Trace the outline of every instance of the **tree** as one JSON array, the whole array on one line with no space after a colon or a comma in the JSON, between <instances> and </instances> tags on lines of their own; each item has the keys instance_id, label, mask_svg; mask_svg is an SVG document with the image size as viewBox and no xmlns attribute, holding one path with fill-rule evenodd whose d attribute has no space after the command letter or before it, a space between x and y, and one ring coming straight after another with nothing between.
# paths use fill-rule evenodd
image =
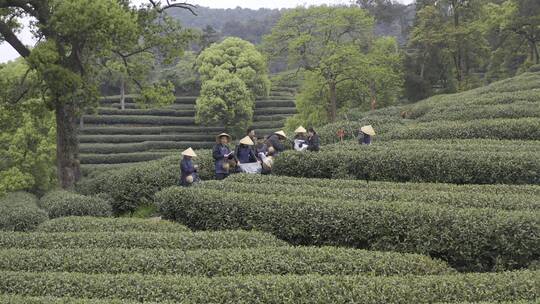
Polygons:
<instances>
[{"instance_id":1,"label":"tree","mask_svg":"<svg viewBox=\"0 0 540 304\"><path fill-rule=\"evenodd\" d=\"M197 106L197 122L205 124L216 124L221 123L232 133L239 134L240 130L252 123L253 112L255 97L268 95L270 84L268 77L266 61L263 55L257 51L254 45L239 38L230 37L218 44L213 44L202 52L197 59L197 65L202 84L202 90L196 102Z\"/></svg>"},{"instance_id":2,"label":"tree","mask_svg":"<svg viewBox=\"0 0 540 304\"><path fill-rule=\"evenodd\" d=\"M150 0L148 4L138 8L130 5L128 0L1 0L0 5L0 42L7 41L28 63L29 69L35 72L44 97L42 102L54 111L56 120L56 155L58 179L62 187L69 188L80 178L80 167L78 158L77 119L84 110L97 106L98 84L98 63L101 58L118 58L127 68L126 72L130 78L142 91L142 96L158 97L157 102L170 102L173 98L172 93L162 94L168 86L141 83L128 61L133 56L144 53L154 54L153 59L167 61L180 55L192 36L191 32L182 30L178 23L165 15L165 10L174 7L192 9L191 5L184 3L175 3ZM16 33L21 26L19 19L25 16L32 18L33 31L39 42L32 50L23 44ZM17 103L15 99L6 102Z\"/></svg>"},{"instance_id":3,"label":"tree","mask_svg":"<svg viewBox=\"0 0 540 304\"><path fill-rule=\"evenodd\" d=\"M17 103L0 103L0 196L11 191L25 190L42 193L50 189L56 183L55 158L55 126L53 113L48 110L40 98L38 91L32 88L37 79L35 73L27 73L28 68L24 60L19 59L0 67L0 92L8 95L1 95L1 100L12 100L19 99L21 92L12 91L7 89L13 86L25 75L28 86L26 92ZM13 93L16 96L8 96Z\"/></svg>"},{"instance_id":4,"label":"tree","mask_svg":"<svg viewBox=\"0 0 540 304\"><path fill-rule=\"evenodd\" d=\"M239 77L247 86L253 96L264 96L268 95L270 84L268 76L266 59L250 42L234 37L229 37L220 43L212 45L203 51L197 59L197 66L202 82L213 79L220 71L226 71Z\"/></svg>"},{"instance_id":5,"label":"tree","mask_svg":"<svg viewBox=\"0 0 540 304\"><path fill-rule=\"evenodd\" d=\"M326 116L329 121L335 121L339 105L339 87L346 84L367 93L374 102L375 107L377 94L383 90L383 74L394 69L390 68L387 61L369 53L374 50L374 40L372 36L373 26L373 18L364 10L357 7L335 7L319 6L321 7L298 8L285 13L269 36L265 37L265 49L272 57L287 56L290 64L317 76L311 75L307 78L319 82L324 79L321 84L326 92L314 94L312 100L317 96L326 98ZM307 90L312 93L313 84L307 84ZM398 52L397 45L393 39L394 52ZM379 69L379 65L385 66ZM391 65L395 64L392 59Z\"/></svg>"},{"instance_id":6,"label":"tree","mask_svg":"<svg viewBox=\"0 0 540 304\"><path fill-rule=\"evenodd\" d=\"M196 119L197 123L208 124L223 124L227 132L237 135L241 134L251 123L253 116L253 103L252 94L244 82L236 75L225 70L221 70L211 79L203 82L201 91L196 103Z\"/></svg>"}]
</instances>

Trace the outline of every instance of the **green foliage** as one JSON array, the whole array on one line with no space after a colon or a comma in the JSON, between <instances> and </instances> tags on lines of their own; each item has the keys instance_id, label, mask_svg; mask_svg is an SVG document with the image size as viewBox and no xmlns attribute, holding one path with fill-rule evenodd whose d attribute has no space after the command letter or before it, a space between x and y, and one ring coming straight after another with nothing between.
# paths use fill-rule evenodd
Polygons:
<instances>
[{"instance_id":1,"label":"green foliage","mask_svg":"<svg viewBox=\"0 0 540 304\"><path fill-rule=\"evenodd\" d=\"M0 250L0 271L73 272L93 274L106 273L114 274L129 273L139 273L156 275L163 274L171 274L189 276L221 276L307 274L334 275L394 275L407 274L424 275L453 273L452 269L443 261L436 261L421 255L376 252L352 249L328 247L262 247L251 249L192 250L188 251L155 249L151 250L101 249L82 250L78 249L45 250L39 249L26 250L16 249Z\"/></svg>"},{"instance_id":2,"label":"green foliage","mask_svg":"<svg viewBox=\"0 0 540 304\"><path fill-rule=\"evenodd\" d=\"M44 211L38 208L37 199L34 195L23 192L14 192L0 197L0 230L5 231L25 231L32 230L41 223L48 219L47 213Z\"/></svg>"},{"instance_id":3,"label":"green foliage","mask_svg":"<svg viewBox=\"0 0 540 304\"><path fill-rule=\"evenodd\" d=\"M538 236L540 232L540 225L537 212L510 212L491 209L462 209L417 203L391 202L340 201L333 199L298 196L288 193L281 195L270 195L254 193L235 193L209 189L172 187L164 190L156 195L156 203L164 217L178 221L193 229L261 229L293 244L347 246L366 249L424 254L443 259L457 269L470 271L479 270L511 269L525 267L538 258Z\"/></svg>"},{"instance_id":4,"label":"green foliage","mask_svg":"<svg viewBox=\"0 0 540 304\"><path fill-rule=\"evenodd\" d=\"M38 226L37 231L46 232L122 232L129 231L171 233L189 231L186 227L178 224L163 220L130 218L125 217L119 218L99 218L97 217L71 216L53 219L45 222Z\"/></svg>"},{"instance_id":5,"label":"green foliage","mask_svg":"<svg viewBox=\"0 0 540 304\"><path fill-rule=\"evenodd\" d=\"M92 178L87 179L80 182L77 187L80 192L87 195L91 195L101 193L106 193L111 196L113 210L115 214L121 214L127 212L133 212L137 207L147 205L153 202L154 194L162 189L179 183L180 170L179 166L181 157L177 156L172 156L159 160L116 170L104 172ZM214 166L210 151L197 151L198 157L194 161L199 167L198 174L204 180L213 178L214 174Z\"/></svg>"},{"instance_id":6,"label":"green foliage","mask_svg":"<svg viewBox=\"0 0 540 304\"><path fill-rule=\"evenodd\" d=\"M86 196L71 192L60 190L54 191L45 194L40 200L40 207L47 211L50 217L51 218L55 218L67 216L110 216L112 212L109 197L102 195L90 196Z\"/></svg>"},{"instance_id":7,"label":"green foliage","mask_svg":"<svg viewBox=\"0 0 540 304\"><path fill-rule=\"evenodd\" d=\"M235 175L228 178L226 182L209 181L197 186L207 189L219 189L224 192L247 193L253 192L270 195L278 193L296 193L300 185L302 192L294 196L304 196L308 193L318 193L319 197L344 201L355 201L414 202L459 208L490 208L504 210L540 211L539 195L524 194L520 193L521 188L516 188L514 194L493 192L493 188L468 190L460 186L449 187L449 189L441 190L427 184L417 189L402 189L407 186L403 184L393 184L385 182L375 182L355 181L291 178L280 176L251 176ZM270 183L274 187L267 187Z\"/></svg>"},{"instance_id":8,"label":"green foliage","mask_svg":"<svg viewBox=\"0 0 540 304\"><path fill-rule=\"evenodd\" d=\"M526 184L539 184L540 161L534 156L535 152L513 153L491 153L481 150L464 151L440 150L433 150L428 140L423 146L416 149L405 149L399 150L391 146L360 146L352 151L345 146L341 149L308 154L289 151L281 154L275 161L273 168L274 174L301 177L330 178L337 178L345 176L351 178L371 180L382 180L404 182L410 181L417 182L437 182L463 184L474 183L478 184L495 183Z\"/></svg>"},{"instance_id":9,"label":"green foliage","mask_svg":"<svg viewBox=\"0 0 540 304\"><path fill-rule=\"evenodd\" d=\"M173 67L167 68L162 71L162 79L171 81L174 85L176 93L177 92L192 94L198 92L200 88L200 82L196 68L196 55L192 52L186 52L178 61Z\"/></svg>"},{"instance_id":10,"label":"green foliage","mask_svg":"<svg viewBox=\"0 0 540 304\"><path fill-rule=\"evenodd\" d=\"M245 83L238 77L234 74L220 70L212 79L203 81L201 94L196 103L196 122L200 124L211 125L223 125L227 131L237 135L241 134L251 123L253 118L254 99Z\"/></svg>"},{"instance_id":11,"label":"green foliage","mask_svg":"<svg viewBox=\"0 0 540 304\"><path fill-rule=\"evenodd\" d=\"M238 77L247 87L253 98L257 96L264 96L268 95L270 87L270 82L267 75L267 67L266 60L262 54L258 52L254 45L242 39L233 37L229 37L219 43L213 44L202 52L196 60L197 68L203 83L214 78L223 71L225 71Z\"/></svg>"},{"instance_id":12,"label":"green foliage","mask_svg":"<svg viewBox=\"0 0 540 304\"><path fill-rule=\"evenodd\" d=\"M55 148L56 132L54 115L44 106L41 98L33 98L34 93L16 103L11 103L6 101L12 101L16 98L13 94L19 95L23 93L11 89L26 72L29 67L20 59L0 67L0 77L5 84L0 84L0 91L4 94L0 98L0 160L0 196L12 191L27 190L38 193L47 191L56 184L56 172L54 168L56 152ZM34 73L30 73L28 82L33 82L35 77Z\"/></svg>"},{"instance_id":13,"label":"green foliage","mask_svg":"<svg viewBox=\"0 0 540 304\"><path fill-rule=\"evenodd\" d=\"M356 7L321 7L298 8L285 12L271 34L265 37L265 48L271 57L278 58L287 56L291 66L297 66L307 71L298 101L298 114L288 122L288 126L302 124L319 126L326 122L334 122L338 110L360 105L367 106L371 103L372 107L389 105L395 102L401 89L401 57L395 39L386 37L377 39L372 38L373 19L363 10Z\"/></svg>"},{"instance_id":14,"label":"green foliage","mask_svg":"<svg viewBox=\"0 0 540 304\"><path fill-rule=\"evenodd\" d=\"M206 278L198 278L178 276L146 276L138 274L120 275L94 275L71 273L55 273L1 272L0 274L5 280L0 281L0 291L4 293L17 292L22 295L43 296L70 296L90 298L120 299L143 301L162 301L200 303L292 303L300 299L306 303L345 303L358 302L359 298L363 304L416 302L417 303L429 303L449 301L502 301L526 299L534 300L536 287L535 279L540 273L532 271L475 274L461 274L434 276L331 276L309 275L245 276Z\"/></svg>"},{"instance_id":15,"label":"green foliage","mask_svg":"<svg viewBox=\"0 0 540 304\"><path fill-rule=\"evenodd\" d=\"M267 233L242 231L196 232L185 232L173 233L132 231L134 232L84 232L52 233L36 232L28 233L0 232L0 240L1 248L40 249L108 249L116 248L133 249L174 249L184 251L202 249L241 248L249 248L271 246L286 246L286 243Z\"/></svg>"},{"instance_id":16,"label":"green foliage","mask_svg":"<svg viewBox=\"0 0 540 304\"><path fill-rule=\"evenodd\" d=\"M136 304L140 302L126 300L112 299L108 299L104 300L100 299L84 299L80 298L60 297L38 297L3 294L0 297L0 302L7 304ZM154 303L146 302L152 304Z\"/></svg>"}]
</instances>

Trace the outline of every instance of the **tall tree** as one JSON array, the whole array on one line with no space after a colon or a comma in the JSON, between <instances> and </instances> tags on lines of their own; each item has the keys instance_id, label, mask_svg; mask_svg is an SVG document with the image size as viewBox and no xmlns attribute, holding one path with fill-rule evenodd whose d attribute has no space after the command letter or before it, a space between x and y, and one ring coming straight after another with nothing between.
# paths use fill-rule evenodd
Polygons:
<instances>
[{"instance_id":1,"label":"tall tree","mask_svg":"<svg viewBox=\"0 0 540 304\"><path fill-rule=\"evenodd\" d=\"M142 96L158 97L170 102L172 98L172 91L163 96L164 87L158 84L144 85L137 80L138 75L131 68L128 63L128 58L142 53L155 54L154 60L168 60L181 54L187 43L192 37L191 32L182 30L178 23L167 17L164 12L170 8L177 7L192 10L192 5L167 0L166 2L151 0L145 5L140 7L130 6L129 0L0 0L0 42L6 41L27 61L30 69L35 71L44 95L43 101L54 111L56 120L56 131L57 171L60 184L63 188L71 187L80 177L80 167L78 158L77 119L85 109L97 105L97 64L100 58L110 58L116 55L126 66L128 75L143 91ZM18 35L22 17L32 18L32 30L39 42L33 49L25 46ZM2 102L15 103L18 100L7 100Z\"/></svg>"}]
</instances>

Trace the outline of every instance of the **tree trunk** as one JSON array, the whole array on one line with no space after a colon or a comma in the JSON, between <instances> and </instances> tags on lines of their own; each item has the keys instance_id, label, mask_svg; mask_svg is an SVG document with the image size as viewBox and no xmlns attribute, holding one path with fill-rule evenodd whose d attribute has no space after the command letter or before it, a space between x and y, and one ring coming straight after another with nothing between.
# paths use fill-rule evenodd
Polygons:
<instances>
[{"instance_id":1,"label":"tree trunk","mask_svg":"<svg viewBox=\"0 0 540 304\"><path fill-rule=\"evenodd\" d=\"M120 93L121 97L120 98L121 110L125 110L125 80L122 78L120 86Z\"/></svg>"},{"instance_id":2,"label":"tree trunk","mask_svg":"<svg viewBox=\"0 0 540 304\"><path fill-rule=\"evenodd\" d=\"M79 180L81 175L80 171L79 152L79 144L77 136L76 109L74 105L57 102L55 110L56 118L57 140L57 170L58 180L62 188L66 189L73 187L75 183Z\"/></svg>"},{"instance_id":3,"label":"tree trunk","mask_svg":"<svg viewBox=\"0 0 540 304\"><path fill-rule=\"evenodd\" d=\"M330 103L328 109L328 116L330 120L330 122L336 122L337 104L336 84L334 81L330 81L329 84L329 98Z\"/></svg>"},{"instance_id":4,"label":"tree trunk","mask_svg":"<svg viewBox=\"0 0 540 304\"><path fill-rule=\"evenodd\" d=\"M370 89L371 103L370 101L371 109L372 111L376 110L377 103L376 92L375 84L374 83L370 83Z\"/></svg>"}]
</instances>

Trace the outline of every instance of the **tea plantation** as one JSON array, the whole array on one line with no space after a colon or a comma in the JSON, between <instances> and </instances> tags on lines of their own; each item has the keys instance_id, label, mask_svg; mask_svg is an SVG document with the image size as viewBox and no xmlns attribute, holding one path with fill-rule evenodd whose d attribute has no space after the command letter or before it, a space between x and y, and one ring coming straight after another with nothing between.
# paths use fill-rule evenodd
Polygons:
<instances>
[{"instance_id":1,"label":"tea plantation","mask_svg":"<svg viewBox=\"0 0 540 304\"><path fill-rule=\"evenodd\" d=\"M125 109L121 111L120 96L102 97L100 106L94 115L84 115L83 120L83 127L79 136L82 167L86 172L103 164L118 164L119 166L157 159L176 153L182 148L193 147L194 149L211 148L214 142L214 135L222 131L221 127L195 125L195 104L196 96L177 97L174 104L165 108L149 109L141 108L135 101L135 96L127 96L125 102ZM281 86L272 88L269 96L256 100L253 125L261 135L267 135L275 130L283 128L285 119L296 112L294 101L294 87Z\"/></svg>"},{"instance_id":2,"label":"tea plantation","mask_svg":"<svg viewBox=\"0 0 540 304\"><path fill-rule=\"evenodd\" d=\"M343 120L319 129L324 144L319 153L287 151L277 157L272 175L233 175L223 181L213 181L213 162L209 149L218 128L193 126L193 98L179 98L175 105L162 109L140 109L130 101L122 111L114 98L104 98L97 115L85 117L80 146L87 175L72 192L54 190L39 199L29 193L12 193L0 200L0 303L122 303L540 303L540 73L525 73L517 77L458 94L436 96L418 103L366 113L351 111ZM284 90L257 104L256 128L260 135L283 126L282 116L294 113L292 95ZM189 145L197 149L199 170L203 182L188 188L178 186L179 149ZM355 131L364 124L372 124L378 133L371 146L359 146ZM348 132L344 142L337 142L335 134L340 127ZM155 217L144 219L127 217L147 210Z\"/></svg>"}]
</instances>

